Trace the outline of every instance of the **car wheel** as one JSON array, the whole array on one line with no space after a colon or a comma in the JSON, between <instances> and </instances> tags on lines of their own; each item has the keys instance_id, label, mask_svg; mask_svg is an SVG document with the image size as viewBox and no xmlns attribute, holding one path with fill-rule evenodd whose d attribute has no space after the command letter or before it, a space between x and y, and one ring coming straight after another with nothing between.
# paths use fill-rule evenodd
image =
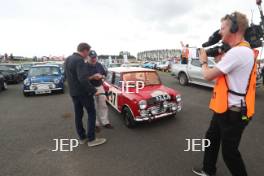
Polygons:
<instances>
[{"instance_id":1,"label":"car wheel","mask_svg":"<svg viewBox=\"0 0 264 176\"><path fill-rule=\"evenodd\" d=\"M179 81L180 85L183 85L184 86L188 84L188 79L185 73L181 73L179 76Z\"/></svg>"},{"instance_id":2,"label":"car wheel","mask_svg":"<svg viewBox=\"0 0 264 176\"><path fill-rule=\"evenodd\" d=\"M26 98L27 97L30 95L28 92L23 92L23 94Z\"/></svg>"},{"instance_id":3,"label":"car wheel","mask_svg":"<svg viewBox=\"0 0 264 176\"><path fill-rule=\"evenodd\" d=\"M4 81L3 85L2 90L6 90L7 88L7 83Z\"/></svg>"},{"instance_id":4,"label":"car wheel","mask_svg":"<svg viewBox=\"0 0 264 176\"><path fill-rule=\"evenodd\" d=\"M132 114L130 110L126 107L125 107L123 111L124 121L125 125L129 128L131 128L135 127L136 123L135 122Z\"/></svg>"},{"instance_id":5,"label":"car wheel","mask_svg":"<svg viewBox=\"0 0 264 176\"><path fill-rule=\"evenodd\" d=\"M59 89L58 93L63 94L64 94L65 90L64 92L64 88L60 90Z\"/></svg>"}]
</instances>

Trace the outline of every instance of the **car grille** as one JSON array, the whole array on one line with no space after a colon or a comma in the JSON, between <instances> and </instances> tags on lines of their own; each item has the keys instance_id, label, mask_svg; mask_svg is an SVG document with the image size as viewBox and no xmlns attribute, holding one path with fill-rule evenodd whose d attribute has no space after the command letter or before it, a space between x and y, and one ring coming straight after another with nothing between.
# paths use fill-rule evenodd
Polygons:
<instances>
[{"instance_id":1,"label":"car grille","mask_svg":"<svg viewBox=\"0 0 264 176\"><path fill-rule=\"evenodd\" d=\"M164 108L162 104L164 103L160 103L160 105L158 106L154 106L149 108L151 112L153 110L157 113L155 114L159 114L164 113L168 110Z\"/></svg>"},{"instance_id":2,"label":"car grille","mask_svg":"<svg viewBox=\"0 0 264 176\"><path fill-rule=\"evenodd\" d=\"M163 104L164 101L172 101L170 100L166 100L160 101L156 99L158 98L155 97L153 97L147 100L147 105L150 106L157 106L158 104L158 106Z\"/></svg>"},{"instance_id":3,"label":"car grille","mask_svg":"<svg viewBox=\"0 0 264 176\"><path fill-rule=\"evenodd\" d=\"M153 106L161 104L159 103L161 102L157 101L155 97L153 97L147 100L147 105L149 106Z\"/></svg>"}]
</instances>

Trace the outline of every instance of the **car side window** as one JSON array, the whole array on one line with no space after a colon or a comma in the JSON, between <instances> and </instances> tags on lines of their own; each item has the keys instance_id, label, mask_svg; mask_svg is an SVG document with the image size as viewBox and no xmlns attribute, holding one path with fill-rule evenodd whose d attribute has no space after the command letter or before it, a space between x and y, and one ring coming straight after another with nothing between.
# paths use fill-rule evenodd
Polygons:
<instances>
[{"instance_id":1,"label":"car side window","mask_svg":"<svg viewBox=\"0 0 264 176\"><path fill-rule=\"evenodd\" d=\"M201 67L201 64L199 60L198 59L194 59L191 61L191 65L198 67Z\"/></svg>"},{"instance_id":2,"label":"car side window","mask_svg":"<svg viewBox=\"0 0 264 176\"><path fill-rule=\"evenodd\" d=\"M122 86L121 85L121 81L120 83L121 80L121 77L119 73L114 73L114 77L112 81L112 84L118 87Z\"/></svg>"}]
</instances>

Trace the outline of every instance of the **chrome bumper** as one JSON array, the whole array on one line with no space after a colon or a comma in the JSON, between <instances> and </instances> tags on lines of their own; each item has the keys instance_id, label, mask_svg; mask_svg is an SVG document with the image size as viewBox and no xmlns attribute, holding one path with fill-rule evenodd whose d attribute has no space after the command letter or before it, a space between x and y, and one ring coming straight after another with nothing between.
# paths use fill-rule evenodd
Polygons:
<instances>
[{"instance_id":1,"label":"chrome bumper","mask_svg":"<svg viewBox=\"0 0 264 176\"><path fill-rule=\"evenodd\" d=\"M62 90L62 88L54 88L50 89L48 89L46 90L53 91ZM25 92L36 92L38 90L22 90Z\"/></svg>"},{"instance_id":2,"label":"chrome bumper","mask_svg":"<svg viewBox=\"0 0 264 176\"><path fill-rule=\"evenodd\" d=\"M175 112L169 112L171 113L166 113L158 115L147 117L142 117L144 118L139 117L135 119L135 121L140 122L144 121L148 121L152 120L157 119L168 116L175 114L177 113Z\"/></svg>"},{"instance_id":3,"label":"chrome bumper","mask_svg":"<svg viewBox=\"0 0 264 176\"><path fill-rule=\"evenodd\" d=\"M137 122L149 121L157 119L164 117L166 117L171 115L175 115L176 113L181 111L182 107L183 106L177 106L177 109L174 111L166 112L156 115L150 115L150 114L146 116L137 116L134 120Z\"/></svg>"}]
</instances>

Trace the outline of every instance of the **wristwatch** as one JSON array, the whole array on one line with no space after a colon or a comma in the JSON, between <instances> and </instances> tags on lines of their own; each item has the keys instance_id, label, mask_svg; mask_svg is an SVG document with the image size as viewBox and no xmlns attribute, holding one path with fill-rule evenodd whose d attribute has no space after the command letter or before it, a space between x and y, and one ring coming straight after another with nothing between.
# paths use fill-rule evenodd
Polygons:
<instances>
[{"instance_id":1,"label":"wristwatch","mask_svg":"<svg viewBox=\"0 0 264 176\"><path fill-rule=\"evenodd\" d=\"M201 61L201 66L205 65L203 64L208 64L208 62L206 61L202 62Z\"/></svg>"}]
</instances>

